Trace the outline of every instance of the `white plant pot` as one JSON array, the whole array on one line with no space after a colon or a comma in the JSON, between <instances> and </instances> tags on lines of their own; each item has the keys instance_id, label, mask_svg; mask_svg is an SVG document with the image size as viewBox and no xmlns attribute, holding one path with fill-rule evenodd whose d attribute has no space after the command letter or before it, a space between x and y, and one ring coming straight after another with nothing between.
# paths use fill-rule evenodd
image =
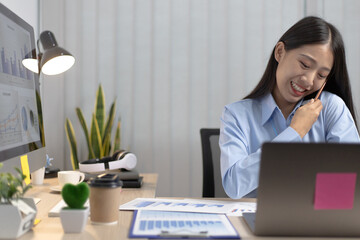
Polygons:
<instances>
[{"instance_id":1,"label":"white plant pot","mask_svg":"<svg viewBox=\"0 0 360 240\"><path fill-rule=\"evenodd\" d=\"M89 207L84 207L86 208L80 209L79 209L62 208L60 212L60 216L63 229L65 233L81 233L83 230L88 220L89 212Z\"/></svg>"},{"instance_id":2,"label":"white plant pot","mask_svg":"<svg viewBox=\"0 0 360 240\"><path fill-rule=\"evenodd\" d=\"M37 211L36 206L32 198L24 198L20 199L27 205L27 207L31 208L33 212L26 214L22 213L17 206L14 206L10 204L0 204L0 239L6 239L17 238L25 233L33 227Z\"/></svg>"}]
</instances>

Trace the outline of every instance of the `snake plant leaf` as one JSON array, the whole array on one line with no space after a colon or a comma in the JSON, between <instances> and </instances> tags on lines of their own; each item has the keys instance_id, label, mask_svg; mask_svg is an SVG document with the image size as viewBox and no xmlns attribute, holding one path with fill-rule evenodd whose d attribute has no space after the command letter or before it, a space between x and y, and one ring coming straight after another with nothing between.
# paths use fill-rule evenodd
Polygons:
<instances>
[{"instance_id":1,"label":"snake plant leaf","mask_svg":"<svg viewBox=\"0 0 360 240\"><path fill-rule=\"evenodd\" d=\"M67 118L66 117L65 127L66 133L70 148L71 154L70 154L72 166L74 170L78 169L79 168L78 164L79 166L77 151L77 144L75 134L71 121Z\"/></svg>"},{"instance_id":2,"label":"snake plant leaf","mask_svg":"<svg viewBox=\"0 0 360 240\"><path fill-rule=\"evenodd\" d=\"M96 118L99 128L101 139L102 139L105 126L105 98L103 89L100 83L96 94L95 108L95 112Z\"/></svg>"},{"instance_id":3,"label":"snake plant leaf","mask_svg":"<svg viewBox=\"0 0 360 240\"><path fill-rule=\"evenodd\" d=\"M109 115L107 119L107 121L105 127L104 133L102 137L102 142L104 146L105 142L105 141L109 134L110 135L111 135L111 131L112 129L113 123L115 116L115 111L116 105L115 101L111 104ZM110 138L109 141L111 140Z\"/></svg>"},{"instance_id":4,"label":"snake plant leaf","mask_svg":"<svg viewBox=\"0 0 360 240\"><path fill-rule=\"evenodd\" d=\"M95 115L93 112L91 127L91 138L90 136L91 141L91 145L94 152L96 158L100 158L103 157L102 153L102 145L100 132L97 120Z\"/></svg>"},{"instance_id":5,"label":"snake plant leaf","mask_svg":"<svg viewBox=\"0 0 360 240\"><path fill-rule=\"evenodd\" d=\"M105 156L109 156L113 154L110 153L111 142L110 144L111 139L111 135L109 133L107 137L106 137L104 142L103 143L103 154L101 155Z\"/></svg>"},{"instance_id":6,"label":"snake plant leaf","mask_svg":"<svg viewBox=\"0 0 360 240\"><path fill-rule=\"evenodd\" d=\"M76 112L79 120L84 132L88 147L89 153L89 159L91 159L95 158L95 155L92 147L91 146L91 142L87 125L82 112L80 108L76 108Z\"/></svg>"},{"instance_id":7,"label":"snake plant leaf","mask_svg":"<svg viewBox=\"0 0 360 240\"><path fill-rule=\"evenodd\" d=\"M119 119L117 125L116 131L114 139L113 152L120 150L120 146L121 140L120 136L121 134L121 119Z\"/></svg>"},{"instance_id":8,"label":"snake plant leaf","mask_svg":"<svg viewBox=\"0 0 360 240\"><path fill-rule=\"evenodd\" d=\"M38 113L39 124L40 132L40 137L42 145L43 146L45 146L45 143L44 128L42 114L41 98L40 95L39 91L36 91L36 97Z\"/></svg>"}]
</instances>

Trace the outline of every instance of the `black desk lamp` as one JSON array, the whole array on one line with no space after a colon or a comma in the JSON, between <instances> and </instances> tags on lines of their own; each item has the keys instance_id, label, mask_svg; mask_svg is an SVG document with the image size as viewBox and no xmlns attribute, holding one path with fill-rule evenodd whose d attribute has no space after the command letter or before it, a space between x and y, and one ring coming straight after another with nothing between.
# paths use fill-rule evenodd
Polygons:
<instances>
[{"instance_id":1,"label":"black desk lamp","mask_svg":"<svg viewBox=\"0 0 360 240\"><path fill-rule=\"evenodd\" d=\"M32 57L36 55L36 50L34 49L29 53L25 57L22 61L22 63L25 67L33 72L40 74L42 72L47 75L54 75L62 73L70 69L75 62L75 58L66 50L58 46L57 42L53 33L49 31L43 31L40 35L37 45L39 52L37 59ZM45 170L45 178L57 177L57 173L60 169L53 169L48 166ZM41 42L43 49L43 54L40 50L39 41Z\"/></svg>"},{"instance_id":2,"label":"black desk lamp","mask_svg":"<svg viewBox=\"0 0 360 240\"><path fill-rule=\"evenodd\" d=\"M70 69L75 62L75 58L66 50L58 46L57 42L53 33L49 31L43 31L40 35L39 41L38 39L37 44L39 50L38 59L30 58L26 58L21 62L26 68L34 72L38 73L42 72L47 75L54 75L62 73ZM40 51L39 42L40 41L43 47L43 53Z\"/></svg>"}]
</instances>

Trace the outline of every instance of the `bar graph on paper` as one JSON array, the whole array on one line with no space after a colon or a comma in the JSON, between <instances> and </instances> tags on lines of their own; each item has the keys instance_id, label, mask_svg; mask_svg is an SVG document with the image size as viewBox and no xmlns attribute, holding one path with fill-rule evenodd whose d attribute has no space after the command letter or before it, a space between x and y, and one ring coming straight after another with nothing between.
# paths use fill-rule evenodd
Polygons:
<instances>
[{"instance_id":1,"label":"bar graph on paper","mask_svg":"<svg viewBox=\"0 0 360 240\"><path fill-rule=\"evenodd\" d=\"M150 198L138 198L131 201L120 206L120 210L148 210L171 211L195 212L204 213L220 213L224 214L228 213L232 211L236 208L236 204L215 203L203 201L185 200L164 199Z\"/></svg>"},{"instance_id":2,"label":"bar graph on paper","mask_svg":"<svg viewBox=\"0 0 360 240\"><path fill-rule=\"evenodd\" d=\"M203 237L207 236L210 237L238 238L238 234L237 233L225 215L221 214L198 213L184 212L154 211L148 210L138 210L134 217L135 219L130 231L130 237L141 237L158 238L161 234L165 232L171 235L180 237L183 236L192 236L195 238L198 236ZM201 233L206 234L202 236Z\"/></svg>"}]
</instances>

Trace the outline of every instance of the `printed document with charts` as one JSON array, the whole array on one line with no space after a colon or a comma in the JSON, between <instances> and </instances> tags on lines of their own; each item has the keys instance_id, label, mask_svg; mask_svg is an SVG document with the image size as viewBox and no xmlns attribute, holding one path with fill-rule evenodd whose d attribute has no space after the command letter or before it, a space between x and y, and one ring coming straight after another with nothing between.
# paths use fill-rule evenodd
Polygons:
<instances>
[{"instance_id":1,"label":"printed document with charts","mask_svg":"<svg viewBox=\"0 0 360 240\"><path fill-rule=\"evenodd\" d=\"M137 198L120 206L120 210L147 210L170 211L197 212L208 213L218 213L225 214L229 216L242 216L243 212L256 212L256 203L254 202L223 201L190 199L180 199L182 200L173 199L147 198Z\"/></svg>"},{"instance_id":2,"label":"printed document with charts","mask_svg":"<svg viewBox=\"0 0 360 240\"><path fill-rule=\"evenodd\" d=\"M198 213L188 212L157 211L150 210L139 210L134 212L133 222L129 232L129 238L188 238L212 238L241 239L225 214Z\"/></svg>"}]
</instances>

